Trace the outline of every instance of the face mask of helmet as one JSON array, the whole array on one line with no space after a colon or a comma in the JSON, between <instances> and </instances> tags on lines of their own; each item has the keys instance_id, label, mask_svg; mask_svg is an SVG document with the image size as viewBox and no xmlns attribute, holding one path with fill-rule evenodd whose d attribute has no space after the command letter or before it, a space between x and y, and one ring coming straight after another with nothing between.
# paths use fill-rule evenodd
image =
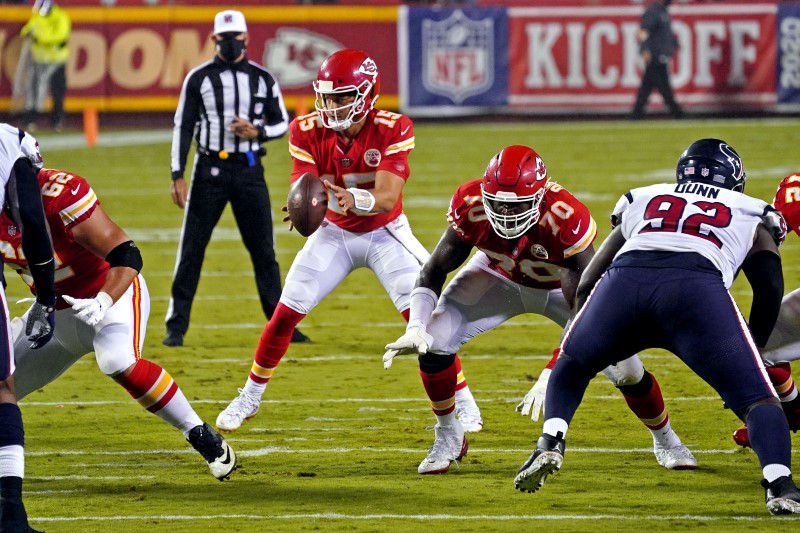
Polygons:
<instances>
[{"instance_id":1,"label":"face mask of helmet","mask_svg":"<svg viewBox=\"0 0 800 533\"><path fill-rule=\"evenodd\" d=\"M337 131L346 130L355 123L359 122L366 117L366 96L369 92L372 86L369 82L365 82L355 91L350 87L343 91L321 92L318 88L315 103L315 108L318 112L322 120L324 126ZM341 105L325 98L332 95L350 95L354 96L352 102ZM320 85L324 85L325 82L316 82Z\"/></svg>"},{"instance_id":2,"label":"face mask of helmet","mask_svg":"<svg viewBox=\"0 0 800 533\"><path fill-rule=\"evenodd\" d=\"M222 59L227 62L233 62L237 60L245 50L245 44L244 40L239 40L234 37L230 38L225 38L216 43L216 49Z\"/></svg>"},{"instance_id":3,"label":"face mask of helmet","mask_svg":"<svg viewBox=\"0 0 800 533\"><path fill-rule=\"evenodd\" d=\"M492 227L497 235L506 239L513 239L519 237L540 219L540 207L545 191L542 187L532 196L518 197L513 193L502 191L495 195L483 190L482 195L484 208Z\"/></svg>"}]
</instances>

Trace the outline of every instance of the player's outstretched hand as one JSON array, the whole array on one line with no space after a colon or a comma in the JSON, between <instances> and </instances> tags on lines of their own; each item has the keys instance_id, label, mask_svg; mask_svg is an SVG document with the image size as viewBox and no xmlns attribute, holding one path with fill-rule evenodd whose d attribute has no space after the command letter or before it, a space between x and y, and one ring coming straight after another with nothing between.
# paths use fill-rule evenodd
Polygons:
<instances>
[{"instance_id":1,"label":"player's outstretched hand","mask_svg":"<svg viewBox=\"0 0 800 533\"><path fill-rule=\"evenodd\" d=\"M55 311L54 307L35 302L29 310L25 333L31 344L31 349L37 349L45 345L52 337L55 326Z\"/></svg>"},{"instance_id":2,"label":"player's outstretched hand","mask_svg":"<svg viewBox=\"0 0 800 533\"><path fill-rule=\"evenodd\" d=\"M433 340L432 336L427 333L424 328L418 327L412 327L407 329L404 335L397 339L396 341L385 346L386 352L383 357L384 368L388 370L391 366L394 358L398 355L414 354L421 355L427 352Z\"/></svg>"},{"instance_id":3,"label":"player's outstretched hand","mask_svg":"<svg viewBox=\"0 0 800 533\"><path fill-rule=\"evenodd\" d=\"M77 318L78 318L90 326L94 326L102 321L107 311L113 304L113 300L110 295L104 292L99 292L95 298L87 299L79 299L64 295L63 298L72 308L76 313Z\"/></svg>"},{"instance_id":4,"label":"player's outstretched hand","mask_svg":"<svg viewBox=\"0 0 800 533\"><path fill-rule=\"evenodd\" d=\"M532 421L537 422L540 417L540 411L544 417L544 403L546 395L547 386L551 370L545 367L542 371L537 381L523 399L516 407L516 412L520 412L524 416L530 414Z\"/></svg>"}]
</instances>

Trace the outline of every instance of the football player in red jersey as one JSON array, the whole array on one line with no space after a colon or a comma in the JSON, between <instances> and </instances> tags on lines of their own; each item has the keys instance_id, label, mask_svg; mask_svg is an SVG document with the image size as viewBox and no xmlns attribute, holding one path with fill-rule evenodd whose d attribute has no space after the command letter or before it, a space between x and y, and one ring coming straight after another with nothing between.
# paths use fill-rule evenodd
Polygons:
<instances>
[{"instance_id":1,"label":"football player in red jersey","mask_svg":"<svg viewBox=\"0 0 800 533\"><path fill-rule=\"evenodd\" d=\"M778 318L764 350L762 356L767 366L766 371L779 397L791 430L796 431L800 430L800 396L791 372L790 361L800 358L800 289L796 289L783 297ZM774 207L782 213L789 228L800 236L800 173L795 173L784 178L780 183L773 202ZM735 442L741 446L750 447L749 433L745 425L734 431L733 437Z\"/></svg>"},{"instance_id":2,"label":"football player in red jersey","mask_svg":"<svg viewBox=\"0 0 800 533\"><path fill-rule=\"evenodd\" d=\"M430 255L415 238L403 213L402 191L410 174L408 155L415 145L412 120L406 116L374 108L380 87L380 76L375 62L363 51L346 49L335 52L324 61L313 84L316 95L315 112L295 118L290 125L289 151L292 158L292 182L308 171L323 179L330 192L326 218L295 258L286 278L280 302L262 333L246 383L237 396L218 416L216 424L220 431L233 431L258 412L262 395L287 349L294 327L355 269L365 267L374 272L402 316L407 320L410 296L422 262ZM479 410L461 374L458 399L459 415L476 432L483 426Z\"/></svg>"},{"instance_id":3,"label":"football player in red jersey","mask_svg":"<svg viewBox=\"0 0 800 533\"><path fill-rule=\"evenodd\" d=\"M454 353L465 343L480 333L493 329L513 317L525 313L540 313L563 327L569 321L581 272L595 253L592 244L596 236L596 225L587 208L563 187L550 180L543 159L532 148L516 145L505 148L491 159L483 177L465 183L458 188L452 198L448 214L450 224L430 258L423 267L411 297L411 312L406 334L387 346L384 362L388 368L396 354L419 353L420 374L437 419L434 444L418 469L419 474L443 473L466 453L467 443L459 423L453 416L455 377ZM671 427L658 384L652 374L645 371L638 357L634 356L604 370L605 374L622 392L629 406L652 433L656 458L667 469L694 469L698 463ZM442 292L446 276L467 260L475 247L479 249Z\"/></svg>"},{"instance_id":4,"label":"football player in red jersey","mask_svg":"<svg viewBox=\"0 0 800 533\"><path fill-rule=\"evenodd\" d=\"M55 258L56 320L58 326L52 340L42 348L33 350L23 333L31 315L30 309L20 318L14 318L11 325L16 356L15 378L17 394L20 399L54 380L85 354L94 352L100 370L121 385L143 407L180 431L207 462L212 474L220 480L227 478L236 466L235 454L220 435L199 418L172 377L157 364L141 357L150 305L148 290L140 271L143 263L139 250L126 234L102 209L93 190L83 177L62 170L39 169L38 177L45 214L50 230ZM28 262L21 252L21 234L19 226L4 211L0 217L0 247L4 260L35 291Z\"/></svg>"}]
</instances>

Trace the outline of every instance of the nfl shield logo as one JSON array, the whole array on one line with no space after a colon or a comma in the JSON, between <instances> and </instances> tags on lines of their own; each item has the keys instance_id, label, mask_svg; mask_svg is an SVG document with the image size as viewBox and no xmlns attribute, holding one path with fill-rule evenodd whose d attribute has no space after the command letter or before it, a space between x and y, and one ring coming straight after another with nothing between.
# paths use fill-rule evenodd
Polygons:
<instances>
[{"instance_id":1,"label":"nfl shield logo","mask_svg":"<svg viewBox=\"0 0 800 533\"><path fill-rule=\"evenodd\" d=\"M441 21L424 20L422 24L423 55L422 80L425 89L432 93L448 97L455 103L459 104L468 97L482 93L493 84L494 62L494 28L492 18L474 20L468 19L462 10L456 10L450 17Z\"/></svg>"}]
</instances>

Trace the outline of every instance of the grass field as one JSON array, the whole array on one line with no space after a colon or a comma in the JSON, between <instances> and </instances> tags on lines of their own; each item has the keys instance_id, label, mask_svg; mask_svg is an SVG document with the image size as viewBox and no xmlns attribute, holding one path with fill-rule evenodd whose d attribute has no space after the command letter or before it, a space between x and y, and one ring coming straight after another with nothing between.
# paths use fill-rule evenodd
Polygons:
<instances>
[{"instance_id":1,"label":"grass field","mask_svg":"<svg viewBox=\"0 0 800 533\"><path fill-rule=\"evenodd\" d=\"M641 357L661 383L674 427L701 462L696 472L667 472L654 462L650 435L627 409L619 394L602 376L592 382L570 430L564 467L537 495L514 491L513 475L529 454L542 427L515 413L514 406L530 387L559 338L559 328L536 315L520 317L468 344L461 353L468 381L484 414L484 431L470 438L470 452L460 467L443 476L417 476L416 469L433 440L433 419L412 358L399 359L388 373L382 367L383 346L404 332L404 324L370 272L359 270L300 324L314 343L291 347L266 393L260 414L229 438L242 464L227 483L219 483L177 431L143 410L86 357L57 381L22 402L27 437L26 502L32 525L49 532L322 531L417 531L426 527L443 531L626 531L702 529L706 531L797 531L797 520L769 517L763 502L758 463L752 451L737 449L729 436L739 423L712 391L671 354L654 350ZM211 423L244 382L264 320L257 300L251 266L228 210L209 247L185 348L162 347L165 313L182 214L169 200L169 132L163 131L101 133L101 145L87 150L78 134L38 135L47 166L74 171L88 178L109 214L135 238L143 253L152 306L145 355L170 371L202 418ZM529 144L543 156L553 178L589 205L600 227L598 242L609 233L608 214L619 196L634 186L673 180L675 163L682 150L697 137L722 137L734 146L745 161L748 194L770 201L780 178L800 168L797 120L687 120L631 122L421 123L416 126L417 149L411 154L412 176L405 190L405 209L420 240L431 250L445 227L444 213L456 184L481 175L489 158L506 144ZM271 143L267 174L277 221L288 189L289 160L285 139ZM791 235L783 249L787 291L800 285L800 239ZM304 239L277 222L277 248L284 275ZM12 314L21 314L25 308L12 302L26 295L22 283L8 275ZM732 290L745 311L749 311L748 286L739 279Z\"/></svg>"}]
</instances>

